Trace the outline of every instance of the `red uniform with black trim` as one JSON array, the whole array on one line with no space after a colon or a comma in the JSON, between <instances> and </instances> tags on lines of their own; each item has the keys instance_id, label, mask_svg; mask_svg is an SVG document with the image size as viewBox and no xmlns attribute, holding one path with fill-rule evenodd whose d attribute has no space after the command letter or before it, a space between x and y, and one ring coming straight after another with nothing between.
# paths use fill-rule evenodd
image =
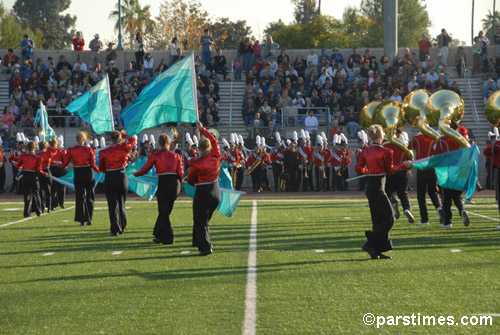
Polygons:
<instances>
[{"instance_id":1,"label":"red uniform with black trim","mask_svg":"<svg viewBox=\"0 0 500 335\"><path fill-rule=\"evenodd\" d=\"M25 153L20 156L16 165L16 169L24 171L36 172L37 173L44 176L48 176L47 172L42 171L42 161L41 157L31 153Z\"/></svg>"},{"instance_id":2,"label":"red uniform with black trim","mask_svg":"<svg viewBox=\"0 0 500 335\"><path fill-rule=\"evenodd\" d=\"M498 167L500 166L500 141L494 141L494 143L490 142L483 151L484 156L488 159L490 159L493 166Z\"/></svg>"},{"instance_id":3,"label":"red uniform with black trim","mask_svg":"<svg viewBox=\"0 0 500 335\"><path fill-rule=\"evenodd\" d=\"M415 154L415 158L416 160L428 157L432 155L433 155L433 150L432 148L435 143L432 139L422 134L419 134L414 136L412 140L409 144L409 149L410 149L414 150Z\"/></svg>"},{"instance_id":4,"label":"red uniform with black trim","mask_svg":"<svg viewBox=\"0 0 500 335\"><path fill-rule=\"evenodd\" d=\"M392 174L397 171L406 169L402 163L397 164L393 166L393 156L391 150L380 145L372 145L365 147L362 153L359 158L360 158L356 165L355 169L357 173L364 174Z\"/></svg>"},{"instance_id":5,"label":"red uniform with black trim","mask_svg":"<svg viewBox=\"0 0 500 335\"><path fill-rule=\"evenodd\" d=\"M66 152L64 149L58 148L48 147L47 150L51 155L51 166L56 166L61 163L64 159L65 154L66 156Z\"/></svg>"},{"instance_id":6,"label":"red uniform with black trim","mask_svg":"<svg viewBox=\"0 0 500 335\"><path fill-rule=\"evenodd\" d=\"M47 169L50 167L52 160L52 153L47 150L48 151L40 152L37 154L41 159L42 170L43 169Z\"/></svg>"},{"instance_id":7,"label":"red uniform with black trim","mask_svg":"<svg viewBox=\"0 0 500 335\"><path fill-rule=\"evenodd\" d=\"M443 136L431 147L431 154L434 155L460 149L461 147L456 141L449 137Z\"/></svg>"},{"instance_id":8,"label":"red uniform with black trim","mask_svg":"<svg viewBox=\"0 0 500 335\"><path fill-rule=\"evenodd\" d=\"M78 145L68 149L61 164L58 165L61 167L66 167L71 160L74 167L83 167L87 166L91 167L95 171L99 172L99 170L95 164L95 151L93 148L82 145Z\"/></svg>"},{"instance_id":9,"label":"red uniform with black trim","mask_svg":"<svg viewBox=\"0 0 500 335\"><path fill-rule=\"evenodd\" d=\"M7 162L7 158L4 153L3 150L0 149L0 158L1 166L2 166Z\"/></svg>"},{"instance_id":10,"label":"red uniform with black trim","mask_svg":"<svg viewBox=\"0 0 500 335\"><path fill-rule=\"evenodd\" d=\"M393 154L393 163L396 164L402 163L404 161L409 160L409 158L403 150L397 146L389 142L383 144L384 147L389 149L392 150Z\"/></svg>"},{"instance_id":11,"label":"red uniform with black trim","mask_svg":"<svg viewBox=\"0 0 500 335\"><path fill-rule=\"evenodd\" d=\"M105 172L109 170L115 170L123 168L127 166L128 156L130 152L136 144L136 137L130 137L127 141L121 142L123 143L113 145L99 152L99 172Z\"/></svg>"},{"instance_id":12,"label":"red uniform with black trim","mask_svg":"<svg viewBox=\"0 0 500 335\"><path fill-rule=\"evenodd\" d=\"M15 151L11 151L9 155L9 159L8 159L11 164L15 167L17 164L17 162L22 154L24 153L24 149L23 151L19 150L13 150Z\"/></svg>"}]
</instances>

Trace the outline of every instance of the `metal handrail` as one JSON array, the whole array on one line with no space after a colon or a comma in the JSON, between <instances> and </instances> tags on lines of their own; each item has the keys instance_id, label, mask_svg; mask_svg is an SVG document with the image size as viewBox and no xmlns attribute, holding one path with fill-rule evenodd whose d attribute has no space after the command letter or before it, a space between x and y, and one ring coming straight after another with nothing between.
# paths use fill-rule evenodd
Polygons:
<instances>
[{"instance_id":1,"label":"metal handrail","mask_svg":"<svg viewBox=\"0 0 500 335\"><path fill-rule=\"evenodd\" d=\"M472 101L473 109L473 115L475 123L477 124L480 122L479 119L476 105L475 100L472 98L471 89L472 91L469 77L467 75L467 70L464 58L463 59L463 55L461 58L461 62L462 72L463 73L467 83L467 92L469 100Z\"/></svg>"},{"instance_id":2,"label":"metal handrail","mask_svg":"<svg viewBox=\"0 0 500 335\"><path fill-rule=\"evenodd\" d=\"M231 65L231 75L230 94L230 99L229 118L229 125L232 126L232 116L233 98L233 83L235 78L234 77L234 71L233 69L234 63L232 60Z\"/></svg>"}]
</instances>

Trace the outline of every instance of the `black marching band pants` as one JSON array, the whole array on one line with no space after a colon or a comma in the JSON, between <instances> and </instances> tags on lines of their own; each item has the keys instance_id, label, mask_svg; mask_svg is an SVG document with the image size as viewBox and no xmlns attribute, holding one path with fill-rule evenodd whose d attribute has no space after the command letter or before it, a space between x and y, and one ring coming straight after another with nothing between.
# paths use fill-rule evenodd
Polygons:
<instances>
[{"instance_id":1,"label":"black marching band pants","mask_svg":"<svg viewBox=\"0 0 500 335\"><path fill-rule=\"evenodd\" d=\"M40 208L43 215L43 212L44 214L46 207L49 213L52 208L51 206L52 198L51 188L52 186L52 180L49 178L41 176L39 179L40 189L40 194L41 204ZM50 175L51 175L49 168L44 168L46 169L42 169L42 170Z\"/></svg>"},{"instance_id":2,"label":"black marching band pants","mask_svg":"<svg viewBox=\"0 0 500 335\"><path fill-rule=\"evenodd\" d=\"M41 207L40 190L39 177L37 172L31 171L23 171L22 184L23 182L24 208L24 217L29 217L34 210L37 216L41 215ZM44 176L40 178L45 178Z\"/></svg>"},{"instance_id":3,"label":"black marching band pants","mask_svg":"<svg viewBox=\"0 0 500 335\"><path fill-rule=\"evenodd\" d=\"M85 167L75 167L74 170L75 199L75 217L74 221L82 223L86 222L90 223L92 222L94 206L94 199L95 195L94 190L94 186L95 182L94 173L90 166Z\"/></svg>"},{"instance_id":4,"label":"black marching band pants","mask_svg":"<svg viewBox=\"0 0 500 335\"><path fill-rule=\"evenodd\" d=\"M242 185L244 177L245 170L244 166L240 166L242 167L237 168L236 173L236 181L235 190L241 190Z\"/></svg>"},{"instance_id":5,"label":"black marching band pants","mask_svg":"<svg viewBox=\"0 0 500 335\"><path fill-rule=\"evenodd\" d=\"M459 215L460 217L464 208L462 200L462 192L464 191L445 188L443 188L443 206L444 224L451 224L452 214L451 210L452 200L455 205L459 211Z\"/></svg>"},{"instance_id":6,"label":"black marching band pants","mask_svg":"<svg viewBox=\"0 0 500 335\"><path fill-rule=\"evenodd\" d=\"M274 189L276 193L280 188L280 176L282 172L282 165L277 163L272 163L272 171L273 173Z\"/></svg>"},{"instance_id":7,"label":"black marching band pants","mask_svg":"<svg viewBox=\"0 0 500 335\"><path fill-rule=\"evenodd\" d=\"M125 230L127 223L125 202L128 190L128 181L123 169L124 168L110 171L106 171L104 184L105 194L107 199L110 222L110 232L113 234L121 234Z\"/></svg>"},{"instance_id":8,"label":"black marching band pants","mask_svg":"<svg viewBox=\"0 0 500 335\"><path fill-rule=\"evenodd\" d=\"M429 221L428 217L427 208L425 197L425 195L427 192L433 204L436 209L441 207L441 202L438 195L437 180L436 174L434 169L427 169L425 170L417 170L416 183L417 181L417 197L421 219L421 223L425 223Z\"/></svg>"},{"instance_id":9,"label":"black marching band pants","mask_svg":"<svg viewBox=\"0 0 500 335\"><path fill-rule=\"evenodd\" d=\"M156 238L166 244L172 244L174 241L174 235L170 219L169 217L173 209L174 203L180 192L181 185L177 175L175 174L167 174L163 175L160 175L158 181L158 188L156 193L158 209L158 215L154 229L153 234Z\"/></svg>"},{"instance_id":10,"label":"black marching band pants","mask_svg":"<svg viewBox=\"0 0 500 335\"><path fill-rule=\"evenodd\" d=\"M200 252L208 251L212 248L208 223L221 200L221 193L217 180L213 182L196 186L195 195L193 201L193 246L198 248Z\"/></svg>"},{"instance_id":11,"label":"black marching band pants","mask_svg":"<svg viewBox=\"0 0 500 335\"><path fill-rule=\"evenodd\" d=\"M263 170L262 165L259 164L253 171L251 174L251 176L253 192L257 192L260 190L262 182L263 176Z\"/></svg>"},{"instance_id":12,"label":"black marching band pants","mask_svg":"<svg viewBox=\"0 0 500 335\"><path fill-rule=\"evenodd\" d=\"M52 198L51 202L52 208L54 208L58 206L58 205L63 208L65 199L66 188L65 186L57 182L52 182L51 192L52 196ZM67 169L56 166L51 166L50 169L52 176L59 178L67 174Z\"/></svg>"},{"instance_id":13,"label":"black marching band pants","mask_svg":"<svg viewBox=\"0 0 500 335\"><path fill-rule=\"evenodd\" d=\"M402 170L390 175L388 175L387 178L385 191L390 200L392 204L397 204L396 193L400 200L403 210L411 210L410 204L407 191L408 179L408 170Z\"/></svg>"},{"instance_id":14,"label":"black marching band pants","mask_svg":"<svg viewBox=\"0 0 500 335\"><path fill-rule=\"evenodd\" d=\"M391 204L385 192L385 188L386 176L372 176L367 178L367 184L365 193L368 199L373 226L372 231L365 231L365 235L367 238L366 246L373 248L375 252L379 253L388 251L393 249L392 242L389 233L394 223L394 218Z\"/></svg>"}]
</instances>

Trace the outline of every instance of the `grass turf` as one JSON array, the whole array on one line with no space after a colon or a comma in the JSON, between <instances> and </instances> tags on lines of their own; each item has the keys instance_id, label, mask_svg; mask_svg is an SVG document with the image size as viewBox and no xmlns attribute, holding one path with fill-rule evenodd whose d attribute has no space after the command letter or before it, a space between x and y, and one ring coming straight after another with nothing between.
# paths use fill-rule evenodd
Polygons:
<instances>
[{"instance_id":1,"label":"grass turf","mask_svg":"<svg viewBox=\"0 0 500 335\"><path fill-rule=\"evenodd\" d=\"M191 248L192 215L191 202L177 202L172 214L176 243L172 246L153 245L151 232L157 215L156 202L129 202L128 206L128 226L124 235L115 238L107 236L109 229L106 203L97 203L93 226L81 227L72 221L74 210L68 210L0 228L0 334L238 334L242 332L244 312L249 234L252 202L242 202L232 219L215 213L211 226L214 254L207 257L197 257L195 248ZM395 249L392 260L371 261L360 248L364 241L364 230L371 228L367 200L302 201L298 200L258 200L257 204L258 215L257 234L257 334L309 334L414 333L499 334L500 317L493 317L493 326L402 326L366 326L362 319L365 313L384 316L408 315L453 316L460 322L460 317L491 313L500 314L500 289L498 283L500 271L499 231L494 229L499 222L470 214L471 226L466 229L456 217L453 229L440 229L433 211L429 228L407 224L405 216L397 221L392 231ZM5 210L23 207L20 203L0 203L0 225L21 219L22 210ZM498 211L491 199L478 198L477 205L467 207L471 212L498 219ZM414 211L418 223L418 207Z\"/></svg>"}]
</instances>

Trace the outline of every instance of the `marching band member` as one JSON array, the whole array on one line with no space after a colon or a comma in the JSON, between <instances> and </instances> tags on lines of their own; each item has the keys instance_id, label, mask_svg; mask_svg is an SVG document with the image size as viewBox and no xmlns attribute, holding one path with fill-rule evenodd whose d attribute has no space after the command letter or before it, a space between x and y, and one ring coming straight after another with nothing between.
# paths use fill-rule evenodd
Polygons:
<instances>
[{"instance_id":1,"label":"marching band member","mask_svg":"<svg viewBox=\"0 0 500 335\"><path fill-rule=\"evenodd\" d=\"M264 137L261 137L261 145L260 156L262 160L262 174L261 189L265 189L264 188L268 191L270 191L270 184L268 174L268 167L271 163L270 155L267 153L266 146L266 142Z\"/></svg>"},{"instance_id":2,"label":"marching band member","mask_svg":"<svg viewBox=\"0 0 500 335\"><path fill-rule=\"evenodd\" d=\"M4 193L5 192L4 185L5 187L6 175L5 168L5 164L7 161L7 159L2 147L3 142L2 141L0 136L0 193Z\"/></svg>"},{"instance_id":3,"label":"marching band member","mask_svg":"<svg viewBox=\"0 0 500 335\"><path fill-rule=\"evenodd\" d=\"M85 133L79 131L76 136L77 145L68 149L63 161L58 166L64 169L72 160L74 169L75 203L75 217L74 221L79 222L82 227L87 222L87 225L91 225L93 217L95 191L94 190L95 182L94 171L99 172L99 170L95 164L95 150L85 145L87 139Z\"/></svg>"},{"instance_id":4,"label":"marching band member","mask_svg":"<svg viewBox=\"0 0 500 335\"><path fill-rule=\"evenodd\" d=\"M316 144L317 148L314 155L315 174L316 178L316 191L321 192L325 190L325 184L328 180L326 178L325 171L325 167L327 163L325 160L327 157L324 151L324 145L322 136L317 135L317 139Z\"/></svg>"},{"instance_id":5,"label":"marching band member","mask_svg":"<svg viewBox=\"0 0 500 335\"><path fill-rule=\"evenodd\" d=\"M174 235L171 224L170 215L176 200L180 192L181 184L183 177L182 156L169 150L171 139L167 134L161 134L159 138L159 150L150 154L146 163L141 170L134 173L136 177L146 174L154 165L158 176L158 189L156 193L158 209L158 215L153 233L155 237L153 240L155 243L170 244L174 244Z\"/></svg>"},{"instance_id":6,"label":"marching band member","mask_svg":"<svg viewBox=\"0 0 500 335\"><path fill-rule=\"evenodd\" d=\"M18 172L16 168L17 163L21 155L25 152L24 147L25 146L24 141L24 133L16 133L16 150L11 150L9 155L9 159L8 159L12 166L12 172L13 178L11 187L10 192L14 192L15 189L17 194L21 194L21 180L18 181Z\"/></svg>"},{"instance_id":7,"label":"marching band member","mask_svg":"<svg viewBox=\"0 0 500 335\"><path fill-rule=\"evenodd\" d=\"M185 171L183 172L187 173L187 169L189 168L188 162L196 157L196 150L192 148L194 148L194 143L189 133L185 133L186 140L186 144L185 149L182 150L183 163Z\"/></svg>"},{"instance_id":8,"label":"marching band member","mask_svg":"<svg viewBox=\"0 0 500 335\"><path fill-rule=\"evenodd\" d=\"M52 182L51 178L43 178L39 180L40 186L40 195L41 213L44 214L46 207L49 214L52 208L52 194L51 192ZM49 170L53 157L52 152L48 150L48 142L42 141L38 143L39 149L39 153L37 154L41 159L41 166L42 170L49 176L51 176L50 169Z\"/></svg>"},{"instance_id":9,"label":"marching band member","mask_svg":"<svg viewBox=\"0 0 500 335\"><path fill-rule=\"evenodd\" d=\"M254 147L254 151L251 152L248 158L247 163L247 170L246 175L250 175L252 180L252 186L253 192L260 192L261 190L262 179L263 171L262 163L263 163L261 155L261 137L257 135L256 138L256 142Z\"/></svg>"},{"instance_id":10,"label":"marching band member","mask_svg":"<svg viewBox=\"0 0 500 335\"><path fill-rule=\"evenodd\" d=\"M327 191L331 191L330 180L332 180L332 184L334 178L331 178L331 172L332 168L330 160L332 155L332 150L328 148L328 140L324 132L320 132L323 140L323 149L322 154L325 158L324 175L325 189Z\"/></svg>"},{"instance_id":11,"label":"marching band member","mask_svg":"<svg viewBox=\"0 0 500 335\"><path fill-rule=\"evenodd\" d=\"M425 193L427 192L437 212L439 220L441 224L444 222L444 218L441 205L441 201L439 197L437 183L437 177L434 169L428 169L424 170L417 170L416 178L417 192L417 198L421 220L418 226L428 226L429 222ZM434 142L431 138L421 133L414 136L409 146L415 153L415 159L418 160L431 156L433 154L432 149Z\"/></svg>"},{"instance_id":12,"label":"marching band member","mask_svg":"<svg viewBox=\"0 0 500 335\"><path fill-rule=\"evenodd\" d=\"M407 218L409 223L414 223L414 219L407 191L408 183L408 170L401 170L387 176L386 187L386 192L391 202L395 218L399 220L399 211L398 204L395 194L395 192L400 200L404 213ZM410 159L404 151L399 147L387 141L383 146L393 151L393 160L394 164L399 164ZM408 146L408 135L399 128L396 131L396 136Z\"/></svg>"},{"instance_id":13,"label":"marching band member","mask_svg":"<svg viewBox=\"0 0 500 335\"><path fill-rule=\"evenodd\" d=\"M315 148L311 147L311 142L310 135L308 131L305 132L306 138L304 144L303 150L305 153L307 157L305 161L305 176L307 172L307 184L304 180L303 187L303 191L306 192L309 188L312 192L314 190L312 174L313 174L314 149Z\"/></svg>"},{"instance_id":14,"label":"marching band member","mask_svg":"<svg viewBox=\"0 0 500 335\"><path fill-rule=\"evenodd\" d=\"M242 135L238 135L238 149L237 149L239 156L239 161L240 165L237 169L237 174L235 190L241 190L242 185L244 176L245 167L247 163L247 156L245 152L244 141L242 137Z\"/></svg>"},{"instance_id":15,"label":"marching band member","mask_svg":"<svg viewBox=\"0 0 500 335\"><path fill-rule=\"evenodd\" d=\"M500 173L500 143L497 139L496 134L490 133L490 141L486 147L483 151L484 156L491 161L491 164L494 170L493 174L497 176L496 181L496 196L498 209L500 214L500 203L498 202L500 189L500 177L499 179ZM495 187L495 183L492 183L491 187Z\"/></svg>"},{"instance_id":16,"label":"marching band member","mask_svg":"<svg viewBox=\"0 0 500 335\"><path fill-rule=\"evenodd\" d=\"M66 154L66 150L62 149L64 140L61 134L58 138L55 137L49 141L49 146L46 150L51 153L52 158L50 168L50 174L55 177L59 178L67 174L67 169L58 166L63 160ZM51 210L53 210L59 205L63 209L65 208L64 203L65 199L66 187L58 182L52 182L51 191L52 198L51 201Z\"/></svg>"},{"instance_id":17,"label":"marching band member","mask_svg":"<svg viewBox=\"0 0 500 335\"><path fill-rule=\"evenodd\" d=\"M284 150L281 145L281 137L278 131L275 135L276 142L274 147L271 150L271 159L273 175L275 193L279 191L280 185L280 176L283 171L283 158Z\"/></svg>"},{"instance_id":18,"label":"marching band member","mask_svg":"<svg viewBox=\"0 0 500 335\"><path fill-rule=\"evenodd\" d=\"M352 162L351 156L350 152L348 148L348 141L345 135L342 132L341 139L340 148L338 152L341 153L340 174L339 179L341 188L338 190L344 191L348 191L348 185L346 181L349 177L349 166Z\"/></svg>"},{"instance_id":19,"label":"marching band member","mask_svg":"<svg viewBox=\"0 0 500 335\"><path fill-rule=\"evenodd\" d=\"M467 211L464 208L462 198L463 191L459 190L449 189L444 187L442 188L443 200L442 208L444 219L440 226L442 228L452 228L451 218L452 219L451 205L453 201L459 212L461 218L465 226L468 227L470 223ZM455 140L447 136L442 136L438 142L434 154L438 154L460 149L461 147ZM465 127L458 127L458 125L455 121L451 121L450 128L457 131L468 141L467 131Z\"/></svg>"},{"instance_id":20,"label":"marching band member","mask_svg":"<svg viewBox=\"0 0 500 335\"><path fill-rule=\"evenodd\" d=\"M332 180L332 190L342 190L340 174L341 163L343 158L343 153L340 149L340 135L336 134L335 133L332 141L333 149L329 153L328 158L328 162L327 166L331 169L333 173Z\"/></svg>"},{"instance_id":21,"label":"marching band member","mask_svg":"<svg viewBox=\"0 0 500 335\"><path fill-rule=\"evenodd\" d=\"M195 194L193 201L193 246L197 246L201 256L206 256L213 252L212 248L208 223L211 218L213 213L220 202L221 196L218 179L220 168L221 153L216 138L202 126L198 120L197 127L205 137L199 141L199 157L189 161L190 168L187 179L187 183L196 187Z\"/></svg>"},{"instance_id":22,"label":"marching band member","mask_svg":"<svg viewBox=\"0 0 500 335\"><path fill-rule=\"evenodd\" d=\"M393 167L392 151L381 146L384 137L383 128L379 125L372 125L368 130L368 135L373 144L365 147L355 168L357 173L373 175L367 177L366 195L369 203L373 227L372 231L366 231L367 242L363 245L362 249L371 255L371 259L385 259L392 258L381 253L394 249L389 234L394 222L391 204L385 192L386 175L405 168L409 168L411 165L408 160ZM380 176L374 176L378 174L385 174Z\"/></svg>"},{"instance_id":23,"label":"marching band member","mask_svg":"<svg viewBox=\"0 0 500 335\"><path fill-rule=\"evenodd\" d=\"M122 133L114 130L111 134L112 145L104 149L99 152L99 171L105 174L105 180L104 185L108 206L110 222L110 236L116 236L123 233L127 225L126 210L125 206L128 189L128 180L125 174L125 170L129 153L136 144L137 136L132 136L126 141L122 141Z\"/></svg>"},{"instance_id":24,"label":"marching band member","mask_svg":"<svg viewBox=\"0 0 500 335\"><path fill-rule=\"evenodd\" d=\"M236 139L237 135L233 133L232 132L230 139L230 143L228 149L229 150L225 150L224 161L225 159L228 163L229 167L229 171L233 185L233 189L234 188L236 187L237 175L237 170L240 163L239 160L239 153L236 145L237 141Z\"/></svg>"},{"instance_id":25,"label":"marching band member","mask_svg":"<svg viewBox=\"0 0 500 335\"><path fill-rule=\"evenodd\" d=\"M42 171L42 165L41 158L35 154L35 141L29 141L27 147L27 152L22 154L19 158L15 167L18 170L22 170L23 179L24 209L24 217L29 217L34 210L37 216L41 215L40 185L38 176L39 174L47 178L51 178L46 172Z\"/></svg>"},{"instance_id":26,"label":"marching band member","mask_svg":"<svg viewBox=\"0 0 500 335\"><path fill-rule=\"evenodd\" d=\"M359 147L355 150L356 164L359 160L359 158L364 148L368 143L368 139L366 134L363 129L357 133L358 135L358 143ZM359 180L358 191L364 191L365 187L365 178L360 178ZM359 172L358 175L360 175Z\"/></svg>"},{"instance_id":27,"label":"marching band member","mask_svg":"<svg viewBox=\"0 0 500 335\"><path fill-rule=\"evenodd\" d=\"M306 137L304 129L301 129L296 149L298 158L298 168L296 178L296 191L300 190L301 183L307 183L306 177L307 165L306 160L307 162L307 155L304 150Z\"/></svg>"},{"instance_id":28,"label":"marching band member","mask_svg":"<svg viewBox=\"0 0 500 335\"><path fill-rule=\"evenodd\" d=\"M284 169L288 179L286 183L286 192L294 192L298 190L297 179L296 181L297 172L299 165L298 157L298 153L296 149L298 138L296 131L294 130L292 140L289 144L287 149L284 153L284 160L283 158Z\"/></svg>"}]
</instances>

